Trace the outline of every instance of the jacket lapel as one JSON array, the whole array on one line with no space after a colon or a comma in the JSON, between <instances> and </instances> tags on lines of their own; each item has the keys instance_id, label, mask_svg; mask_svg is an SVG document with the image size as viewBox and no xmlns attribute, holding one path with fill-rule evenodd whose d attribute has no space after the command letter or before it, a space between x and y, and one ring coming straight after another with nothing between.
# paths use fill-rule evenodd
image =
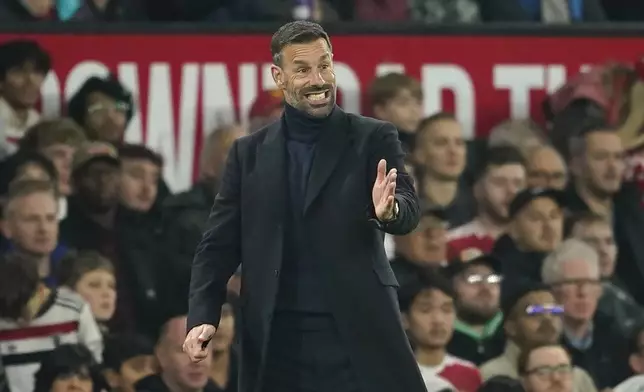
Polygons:
<instances>
[{"instance_id":1,"label":"jacket lapel","mask_svg":"<svg viewBox=\"0 0 644 392\"><path fill-rule=\"evenodd\" d=\"M329 123L328 129L324 130L322 135L316 146L312 165L307 184L303 214L305 215L321 191L336 167L349 141L349 129L346 115L337 105L332 114Z\"/></svg>"},{"instance_id":2,"label":"jacket lapel","mask_svg":"<svg viewBox=\"0 0 644 392\"><path fill-rule=\"evenodd\" d=\"M287 185L285 175L286 167L285 144L284 131L282 128L282 123L278 121L270 126L265 138L257 150L256 173L258 186L254 187L254 191L260 194L254 196L268 201L271 206L270 213L280 222L283 218L283 210L285 205L286 191Z\"/></svg>"}]
</instances>

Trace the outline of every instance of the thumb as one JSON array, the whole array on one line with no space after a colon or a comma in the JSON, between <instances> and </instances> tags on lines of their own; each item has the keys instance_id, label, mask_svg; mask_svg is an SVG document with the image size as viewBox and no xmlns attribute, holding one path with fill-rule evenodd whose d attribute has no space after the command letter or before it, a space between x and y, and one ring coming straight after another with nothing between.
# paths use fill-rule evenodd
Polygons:
<instances>
[{"instance_id":1,"label":"thumb","mask_svg":"<svg viewBox=\"0 0 644 392\"><path fill-rule=\"evenodd\" d=\"M201 342L205 342L211 339L214 333L211 328L204 328L201 332L198 337L198 340Z\"/></svg>"}]
</instances>

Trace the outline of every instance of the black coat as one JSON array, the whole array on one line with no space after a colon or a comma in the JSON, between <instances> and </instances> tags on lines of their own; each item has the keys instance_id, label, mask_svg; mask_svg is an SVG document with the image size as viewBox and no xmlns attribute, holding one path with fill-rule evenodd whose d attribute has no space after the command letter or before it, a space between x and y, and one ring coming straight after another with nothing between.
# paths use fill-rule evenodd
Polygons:
<instances>
[{"instance_id":1,"label":"black coat","mask_svg":"<svg viewBox=\"0 0 644 392\"><path fill-rule=\"evenodd\" d=\"M324 267L320 277L334 318L363 390L371 392L390 391L422 392L426 390L401 323L395 291L398 284L387 259L383 244L384 232L401 235L413 230L421 217L411 178L404 172L404 156L395 128L390 124L357 115L347 114L337 107L317 145L305 197L303 224L310 249ZM284 131L278 121L253 134L237 140L230 150L224 176L209 219L208 228L197 250L193 264L187 329L203 324L218 325L221 308L225 301L227 281L242 262L240 392L256 392L261 386L260 375L263 369L283 256L282 241L285 215L283 199L286 195L286 152ZM378 162L382 158L398 170L396 197L399 207L398 219L383 226L375 221L371 194Z\"/></svg>"}]
</instances>

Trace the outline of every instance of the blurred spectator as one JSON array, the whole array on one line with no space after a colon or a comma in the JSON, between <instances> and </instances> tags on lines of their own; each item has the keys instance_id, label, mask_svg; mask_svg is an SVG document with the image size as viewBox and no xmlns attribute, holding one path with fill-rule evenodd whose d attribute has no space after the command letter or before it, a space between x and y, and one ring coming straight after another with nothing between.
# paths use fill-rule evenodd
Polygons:
<instances>
[{"instance_id":1,"label":"blurred spectator","mask_svg":"<svg viewBox=\"0 0 644 392\"><path fill-rule=\"evenodd\" d=\"M479 6L476 0L409 0L411 15L412 20L423 22L429 24L446 24L469 23L480 22Z\"/></svg>"},{"instance_id":2,"label":"blurred spectator","mask_svg":"<svg viewBox=\"0 0 644 392\"><path fill-rule=\"evenodd\" d=\"M604 22L606 19L600 0L575 0L571 1L567 0L478 0L480 7L483 20L487 22L541 22L547 24L563 24L587 22Z\"/></svg>"},{"instance_id":3,"label":"blurred spectator","mask_svg":"<svg viewBox=\"0 0 644 392\"><path fill-rule=\"evenodd\" d=\"M137 21L144 20L144 10L140 1L136 0L63 0L65 1L58 0L58 13L62 20L93 22Z\"/></svg>"},{"instance_id":4,"label":"blurred spectator","mask_svg":"<svg viewBox=\"0 0 644 392\"><path fill-rule=\"evenodd\" d=\"M68 102L68 115L84 128L90 140L101 141L118 145L122 143L126 128L133 116L135 108L132 95L118 80L113 74L106 78L92 77L88 79Z\"/></svg>"},{"instance_id":5,"label":"blurred spectator","mask_svg":"<svg viewBox=\"0 0 644 392\"><path fill-rule=\"evenodd\" d=\"M120 146L118 152L121 163L120 184L120 198L121 204L131 210L142 213L146 213L151 210L157 198L159 184L163 167L163 158L158 154L146 147L142 145L125 144Z\"/></svg>"},{"instance_id":6,"label":"blurred spectator","mask_svg":"<svg viewBox=\"0 0 644 392\"><path fill-rule=\"evenodd\" d=\"M45 355L42 361L41 367L35 375L35 387L34 392L67 392L71 391L80 392L100 392L104 390L105 382L99 371L99 366L92 354L85 346L77 344L65 344L57 347Z\"/></svg>"},{"instance_id":7,"label":"blurred spectator","mask_svg":"<svg viewBox=\"0 0 644 392\"><path fill-rule=\"evenodd\" d=\"M636 22L644 20L644 4L638 0L602 0L602 4L609 21L626 22Z\"/></svg>"},{"instance_id":8,"label":"blurred spectator","mask_svg":"<svg viewBox=\"0 0 644 392\"><path fill-rule=\"evenodd\" d=\"M92 142L80 148L74 156L72 175L75 190L69 201L69 215L62 223L60 233L61 241L73 248L80 250L94 250L106 257L114 264L117 287L117 311L110 325L110 330L116 332L133 330L147 336L154 336L157 330L162 307L167 296L167 300L177 300L164 284L170 278L169 273L164 267L166 254L156 233L131 216L131 212L119 205L120 162L117 151L112 145L99 142Z\"/></svg>"},{"instance_id":9,"label":"blurred spectator","mask_svg":"<svg viewBox=\"0 0 644 392\"><path fill-rule=\"evenodd\" d=\"M214 385L214 391L229 392L238 392L238 366L237 357L233 349L233 343L236 331L234 309L229 297L229 301L222 308L221 319L216 334L210 344L212 349L212 361L210 369L210 380Z\"/></svg>"},{"instance_id":10,"label":"blurred spectator","mask_svg":"<svg viewBox=\"0 0 644 392\"><path fill-rule=\"evenodd\" d=\"M77 294L65 289L50 289L40 281L35 260L16 254L0 255L0 351L12 392L29 392L34 390L34 373L39 369L42 356L51 351L58 345L79 343L85 345L91 352L96 361L100 361L103 347L101 334L88 306Z\"/></svg>"},{"instance_id":11,"label":"blurred spectator","mask_svg":"<svg viewBox=\"0 0 644 392\"><path fill-rule=\"evenodd\" d=\"M6 22L28 22L51 21L57 21L58 17L55 0L1 0L0 5L0 20Z\"/></svg>"},{"instance_id":12,"label":"blurred spectator","mask_svg":"<svg viewBox=\"0 0 644 392\"><path fill-rule=\"evenodd\" d=\"M630 369L633 374L633 376L625 380L613 389L613 392L636 392L641 391L644 387L644 325L640 324L635 328L629 336L629 345L628 343L629 355L628 360Z\"/></svg>"},{"instance_id":13,"label":"blurred spectator","mask_svg":"<svg viewBox=\"0 0 644 392\"><path fill-rule=\"evenodd\" d=\"M633 327L644 321L644 310L623 287L614 274L616 258L618 252L610 222L601 216L587 213L575 217L572 224L571 237L585 242L597 252L599 258L600 272L602 280L602 294L598 304L598 312L615 320L616 326L620 328L625 336L630 336Z\"/></svg>"},{"instance_id":14,"label":"blurred spectator","mask_svg":"<svg viewBox=\"0 0 644 392\"><path fill-rule=\"evenodd\" d=\"M73 120L66 118L46 120L40 122L27 130L26 134L19 142L20 151L28 151L40 153L51 161L56 168L58 181L58 191L64 196L70 195L71 191L71 167L74 153L79 146L87 140L83 130Z\"/></svg>"},{"instance_id":15,"label":"blurred spectator","mask_svg":"<svg viewBox=\"0 0 644 392\"><path fill-rule=\"evenodd\" d=\"M503 234L509 221L508 208L517 193L525 187L526 173L523 159L520 153L512 147L496 147L488 149L486 159L479 169L478 178L474 187L474 193L478 207L478 216L468 223L450 230L448 234L448 240L449 258L460 258L461 253L473 249L486 253L490 253L497 238Z\"/></svg>"},{"instance_id":16,"label":"blurred spectator","mask_svg":"<svg viewBox=\"0 0 644 392\"><path fill-rule=\"evenodd\" d=\"M403 22L409 19L409 14L408 3L405 1L391 0L354 0L345 2L349 7L354 3L354 8L350 11L351 18L360 21L376 21L399 22ZM341 16L343 12L340 10ZM337 2L341 4L343 2Z\"/></svg>"},{"instance_id":17,"label":"blurred spectator","mask_svg":"<svg viewBox=\"0 0 644 392\"><path fill-rule=\"evenodd\" d=\"M261 91L250 108L249 115L249 133L253 133L266 126L280 119L282 115L284 107L284 99L282 90L277 89Z\"/></svg>"},{"instance_id":18,"label":"blurred spectator","mask_svg":"<svg viewBox=\"0 0 644 392\"><path fill-rule=\"evenodd\" d=\"M453 115L448 113L438 113L422 120L416 133L414 149L412 155L417 166L418 192L422 203L431 208L439 207L445 209L446 218L451 227L462 225L470 221L475 215L475 202L470 191L461 180L461 176L464 170L466 162L466 148L461 127Z\"/></svg>"},{"instance_id":19,"label":"blurred spectator","mask_svg":"<svg viewBox=\"0 0 644 392\"><path fill-rule=\"evenodd\" d=\"M405 151L410 153L414 148L414 138L423 114L422 106L423 102L423 92L419 81L405 74L392 72L374 79L369 87L368 98L374 116L381 120L390 122L397 128L400 141Z\"/></svg>"},{"instance_id":20,"label":"blurred spectator","mask_svg":"<svg viewBox=\"0 0 644 392\"><path fill-rule=\"evenodd\" d=\"M155 374L158 366L154 354L154 348L152 343L148 341L145 337L136 335L108 335L105 340L104 361L103 360L104 369L103 373L108 384L112 391L125 392L134 392L136 383L142 379L151 375Z\"/></svg>"},{"instance_id":21,"label":"blurred spectator","mask_svg":"<svg viewBox=\"0 0 644 392\"><path fill-rule=\"evenodd\" d=\"M475 392L481 383L481 377L478 370L474 364L448 354L447 345L451 338L456 316L454 298L454 292L449 281L438 274L431 273L422 276L402 287L399 292L399 303L403 318L403 325L407 331L410 340L423 377L427 381L437 376L446 379L460 391L467 392Z\"/></svg>"},{"instance_id":22,"label":"blurred spectator","mask_svg":"<svg viewBox=\"0 0 644 392\"><path fill-rule=\"evenodd\" d=\"M598 300L601 294L601 285L598 255L589 245L576 239L567 239L544 260L542 272L543 282L552 286L554 296L564 307L563 327L564 331L563 343L570 354L574 364L586 370L593 378L598 389L609 388L616 385L628 376L625 342L619 331L615 329L614 321L596 312Z\"/></svg>"},{"instance_id":23,"label":"blurred spectator","mask_svg":"<svg viewBox=\"0 0 644 392\"><path fill-rule=\"evenodd\" d=\"M181 276L180 282L185 284L185 295L187 295L187 284L189 280L192 260L197 246L206 227L207 220L219 187L229 150L235 140L244 135L244 130L238 125L231 125L214 130L204 141L200 157L200 168L198 180L190 190L170 197L163 203L164 237L164 243L173 263L175 270L173 274L176 277Z\"/></svg>"},{"instance_id":24,"label":"blurred spectator","mask_svg":"<svg viewBox=\"0 0 644 392\"><path fill-rule=\"evenodd\" d=\"M513 147L520 151L526 158L529 151L546 143L546 137L542 129L535 123L531 120L527 119L517 119L513 120L507 120L496 125L490 132L488 136L488 148L503 146L508 146Z\"/></svg>"},{"instance_id":25,"label":"blurred spectator","mask_svg":"<svg viewBox=\"0 0 644 392\"><path fill-rule=\"evenodd\" d=\"M38 180L51 182L54 187L57 182L57 176L55 167L53 163L39 153L25 151L21 151L12 155L4 161L0 163L0 195L5 196L12 185L16 182L24 180Z\"/></svg>"},{"instance_id":26,"label":"blurred spectator","mask_svg":"<svg viewBox=\"0 0 644 392\"><path fill-rule=\"evenodd\" d=\"M395 248L396 256L391 262L392 269L400 285L405 285L407 281L412 280L420 273L423 273L429 269L441 266L447 263L447 258L446 224L441 210L435 211L427 211L422 217L416 229L411 233L404 236L395 236Z\"/></svg>"},{"instance_id":27,"label":"blurred spectator","mask_svg":"<svg viewBox=\"0 0 644 392\"><path fill-rule=\"evenodd\" d=\"M553 391L562 392L573 392L573 379L572 372L573 368L570 356L562 346L555 344L547 344L526 349L519 355L518 366L525 392L549 392Z\"/></svg>"},{"instance_id":28,"label":"blurred spectator","mask_svg":"<svg viewBox=\"0 0 644 392\"><path fill-rule=\"evenodd\" d=\"M534 188L550 188L560 190L565 190L568 178L567 168L562 156L558 153L554 147L546 145L542 145L534 148L527 152L527 163L526 167L528 175L528 186Z\"/></svg>"},{"instance_id":29,"label":"blurred spectator","mask_svg":"<svg viewBox=\"0 0 644 392\"><path fill-rule=\"evenodd\" d=\"M6 139L0 141L0 145L9 146L10 151L14 150L19 139L23 137L27 129L39 122L40 116L34 107L40 98L40 89L48 72L51 68L51 60L48 53L34 41L26 40L13 40L0 45L0 127ZM2 3L0 3L0 20L3 19Z\"/></svg>"},{"instance_id":30,"label":"blurred spectator","mask_svg":"<svg viewBox=\"0 0 644 392\"><path fill-rule=\"evenodd\" d=\"M59 231L57 193L50 182L37 180L22 180L12 185L5 201L1 228L4 239L0 248L3 253L13 251L27 255L37 260L39 276L50 286L55 286L57 282L55 275L56 265L67 251L66 247L57 244Z\"/></svg>"},{"instance_id":31,"label":"blurred spectator","mask_svg":"<svg viewBox=\"0 0 644 392\"><path fill-rule=\"evenodd\" d=\"M502 304L503 312L506 316L504 326L508 340L503 354L485 363L481 367L482 376L486 380L499 376L505 376L515 379L519 379L518 359L521 353L533 347L550 344L557 344L562 336L562 326L563 306L557 303L548 286L540 283L534 283L520 287L511 292L504 293ZM589 392L596 391L596 387L588 374L580 368L574 368L573 373L574 392Z\"/></svg>"},{"instance_id":32,"label":"blurred spectator","mask_svg":"<svg viewBox=\"0 0 644 392\"><path fill-rule=\"evenodd\" d=\"M624 159L624 151L620 137L612 130L596 129L570 140L571 161L570 168L573 177L569 191L567 208L571 213L590 212L603 216L611 221L619 253L616 265L616 275L639 304L644 302L644 287L641 283L644 278L644 244L640 234L644 228L644 211L641 207L639 192L629 184L623 184L625 166Z\"/></svg>"},{"instance_id":33,"label":"blurred spectator","mask_svg":"<svg viewBox=\"0 0 644 392\"><path fill-rule=\"evenodd\" d=\"M501 269L504 275L503 288L513 285L519 285L527 281L539 282L541 278L541 266L546 255L557 247L562 241L564 225L562 208L564 203L564 196L562 192L550 189L529 188L518 193L509 206L509 216L511 220L508 229L508 233L499 238L493 247L493 253L502 263Z\"/></svg>"},{"instance_id":34,"label":"blurred spectator","mask_svg":"<svg viewBox=\"0 0 644 392\"><path fill-rule=\"evenodd\" d=\"M456 319L452 338L448 346L448 352L478 365L500 354L505 344L505 339L502 326L503 316L499 308L500 286L501 277L498 270L499 261L489 256L480 254L470 258L454 261L448 266L446 271L452 282L456 295Z\"/></svg>"},{"instance_id":35,"label":"blurred spectator","mask_svg":"<svg viewBox=\"0 0 644 392\"><path fill-rule=\"evenodd\" d=\"M77 292L89 305L96 320L102 328L106 331L106 323L113 317L116 307L116 284L113 264L110 261L96 252L90 251L68 253L61 261L58 267L56 275L59 284Z\"/></svg>"},{"instance_id":36,"label":"blurred spectator","mask_svg":"<svg viewBox=\"0 0 644 392\"><path fill-rule=\"evenodd\" d=\"M136 391L143 392L155 392L188 391L200 390L204 392L212 392L221 391L212 382L209 377L209 373L212 363L212 355L208 355L203 361L194 364L187 355L183 352L182 345L186 335L186 326L187 320L185 316L178 316L170 319L162 326L161 333L155 349L155 355L160 367L160 373L143 378L135 386Z\"/></svg>"}]
</instances>

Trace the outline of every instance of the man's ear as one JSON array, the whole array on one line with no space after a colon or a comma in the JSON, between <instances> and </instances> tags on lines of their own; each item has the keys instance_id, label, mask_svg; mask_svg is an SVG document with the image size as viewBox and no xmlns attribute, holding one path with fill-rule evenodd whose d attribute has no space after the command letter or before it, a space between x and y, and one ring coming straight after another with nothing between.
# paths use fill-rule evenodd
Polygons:
<instances>
[{"instance_id":1,"label":"man's ear","mask_svg":"<svg viewBox=\"0 0 644 392\"><path fill-rule=\"evenodd\" d=\"M276 65L272 64L274 65L271 65L271 73L274 81L276 85L279 89L283 89L284 87L283 73L281 69L281 68Z\"/></svg>"}]
</instances>

